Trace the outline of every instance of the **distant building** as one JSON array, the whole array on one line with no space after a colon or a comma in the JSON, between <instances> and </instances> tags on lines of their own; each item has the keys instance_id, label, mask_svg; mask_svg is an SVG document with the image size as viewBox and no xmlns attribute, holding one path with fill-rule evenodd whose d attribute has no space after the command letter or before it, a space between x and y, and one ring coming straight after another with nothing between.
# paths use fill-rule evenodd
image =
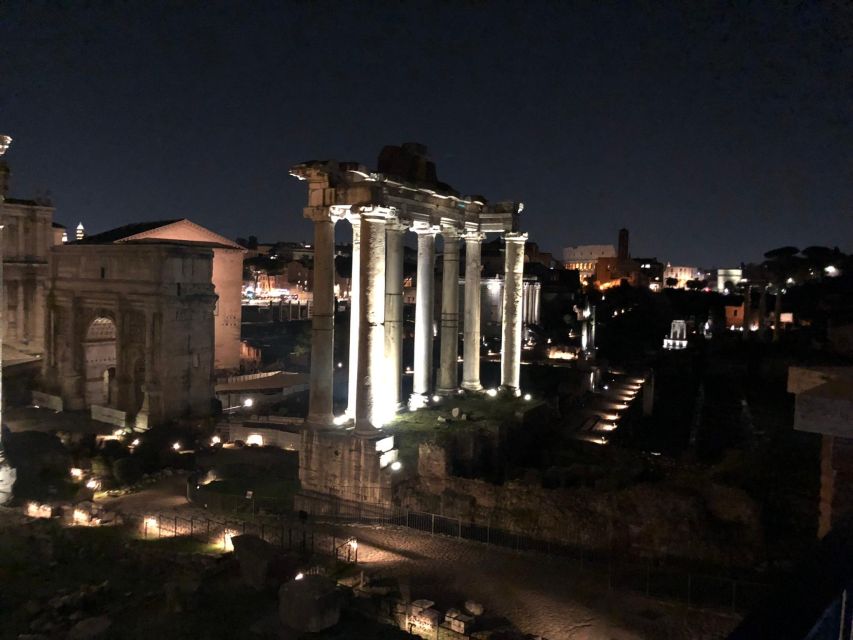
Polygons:
<instances>
[{"instance_id":1,"label":"distant building","mask_svg":"<svg viewBox=\"0 0 853 640\"><path fill-rule=\"evenodd\" d=\"M240 364L241 298L244 247L187 219L183 218L130 224L85 238L80 242L87 244L112 244L152 240L172 240L213 248L213 263L212 280L218 299L214 308L215 322L215 370L237 370Z\"/></svg>"},{"instance_id":2,"label":"distant building","mask_svg":"<svg viewBox=\"0 0 853 640\"><path fill-rule=\"evenodd\" d=\"M44 351L46 297L49 286L49 263L50 247L57 242L52 224L54 208L48 201L9 198L8 193L10 171L6 163L0 163L0 193L6 198L0 210L3 259L3 298L5 305L3 316L3 328L6 363L40 357Z\"/></svg>"},{"instance_id":3,"label":"distant building","mask_svg":"<svg viewBox=\"0 0 853 640\"><path fill-rule=\"evenodd\" d=\"M742 269L738 268L729 268L727 269L717 269L716 274L716 279L717 291L723 293L730 288L727 283L736 286L740 283L742 276ZM733 293L733 289L728 292Z\"/></svg>"},{"instance_id":4,"label":"distant building","mask_svg":"<svg viewBox=\"0 0 853 640\"><path fill-rule=\"evenodd\" d=\"M657 258L637 258L633 260L638 266L642 281L641 284L646 285L651 291L659 292L664 285L664 272L665 268L664 264L657 260Z\"/></svg>"},{"instance_id":5,"label":"distant building","mask_svg":"<svg viewBox=\"0 0 853 640\"><path fill-rule=\"evenodd\" d=\"M617 258L617 253L616 249L613 245L606 244L602 245L582 245L566 247L563 251L563 262L566 269L577 270L582 282L596 274L597 264L599 260L606 258Z\"/></svg>"},{"instance_id":6,"label":"distant building","mask_svg":"<svg viewBox=\"0 0 853 640\"><path fill-rule=\"evenodd\" d=\"M687 281L696 280L700 278L700 272L698 268L689 266L673 266L668 262L663 272L663 281L665 285L668 280L673 279L677 281L674 288L685 288Z\"/></svg>"}]
</instances>

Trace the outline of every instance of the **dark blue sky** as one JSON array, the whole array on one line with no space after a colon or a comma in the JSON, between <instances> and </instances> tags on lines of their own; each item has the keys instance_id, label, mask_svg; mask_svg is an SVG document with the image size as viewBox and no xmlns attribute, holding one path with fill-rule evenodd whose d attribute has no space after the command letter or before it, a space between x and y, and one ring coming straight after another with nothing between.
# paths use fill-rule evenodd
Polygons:
<instances>
[{"instance_id":1,"label":"dark blue sky","mask_svg":"<svg viewBox=\"0 0 853 640\"><path fill-rule=\"evenodd\" d=\"M91 233L131 221L185 216L229 236L255 234L264 240L310 238L310 226L301 217L305 187L287 174L290 165L310 158L358 160L373 166L380 146L416 140L429 146L441 179L463 192L526 202L523 225L544 248L556 251L568 244L614 242L620 225L630 228L633 254L707 267L758 259L764 250L782 245L830 244L853 251L853 5L847 2L781 2L712 3L602 2L568 3L231 2L42 3L7 1L0 4L0 130L16 138L7 157L13 169L13 195L24 197L49 189L57 208L57 219L69 225L82 220Z\"/></svg>"}]
</instances>

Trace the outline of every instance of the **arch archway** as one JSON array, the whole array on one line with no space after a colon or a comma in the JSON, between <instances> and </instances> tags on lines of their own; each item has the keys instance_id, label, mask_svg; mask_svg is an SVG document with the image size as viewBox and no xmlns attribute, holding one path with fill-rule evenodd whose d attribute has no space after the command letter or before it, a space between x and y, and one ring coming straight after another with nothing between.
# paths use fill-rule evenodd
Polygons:
<instances>
[{"instance_id":1,"label":"arch archway","mask_svg":"<svg viewBox=\"0 0 853 640\"><path fill-rule=\"evenodd\" d=\"M99 316L93 320L87 329L83 345L84 368L85 374L85 400L86 406L98 405L105 406L114 406L116 402L116 365L117 361L116 326L111 318L104 316Z\"/></svg>"}]
</instances>

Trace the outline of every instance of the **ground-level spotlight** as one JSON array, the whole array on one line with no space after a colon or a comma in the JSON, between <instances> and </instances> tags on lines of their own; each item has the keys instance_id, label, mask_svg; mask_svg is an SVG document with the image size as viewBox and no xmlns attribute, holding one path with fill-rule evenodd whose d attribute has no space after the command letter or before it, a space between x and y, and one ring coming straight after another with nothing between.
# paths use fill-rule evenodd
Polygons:
<instances>
[{"instance_id":1,"label":"ground-level spotlight","mask_svg":"<svg viewBox=\"0 0 853 640\"><path fill-rule=\"evenodd\" d=\"M70 472L71 477L78 480L81 479L82 475L82 469L78 468L72 468L71 467Z\"/></svg>"},{"instance_id":2,"label":"ground-level spotlight","mask_svg":"<svg viewBox=\"0 0 853 640\"><path fill-rule=\"evenodd\" d=\"M304 574L300 572L295 575L294 580L301 580L304 578Z\"/></svg>"},{"instance_id":3,"label":"ground-level spotlight","mask_svg":"<svg viewBox=\"0 0 853 640\"><path fill-rule=\"evenodd\" d=\"M432 397L432 401L437 403L438 402L439 402L441 398L437 395L433 395Z\"/></svg>"},{"instance_id":4,"label":"ground-level spotlight","mask_svg":"<svg viewBox=\"0 0 853 640\"><path fill-rule=\"evenodd\" d=\"M222 541L223 545L223 551L227 552L234 550L233 542L233 538L239 534L235 531L230 529L226 529L223 533Z\"/></svg>"},{"instance_id":5,"label":"ground-level spotlight","mask_svg":"<svg viewBox=\"0 0 853 640\"><path fill-rule=\"evenodd\" d=\"M390 469L393 471L399 471L402 467L402 463L399 461L395 461L390 464Z\"/></svg>"},{"instance_id":6,"label":"ground-level spotlight","mask_svg":"<svg viewBox=\"0 0 853 640\"><path fill-rule=\"evenodd\" d=\"M337 364L337 368L341 369L343 367L343 363L342 362L338 362Z\"/></svg>"},{"instance_id":7,"label":"ground-level spotlight","mask_svg":"<svg viewBox=\"0 0 853 640\"><path fill-rule=\"evenodd\" d=\"M490 397L496 397L498 392L497 389L491 388L486 391L486 394Z\"/></svg>"},{"instance_id":8,"label":"ground-level spotlight","mask_svg":"<svg viewBox=\"0 0 853 640\"><path fill-rule=\"evenodd\" d=\"M213 445L220 444L221 440L220 436L216 435L214 435L211 439L211 444Z\"/></svg>"},{"instance_id":9,"label":"ground-level spotlight","mask_svg":"<svg viewBox=\"0 0 853 640\"><path fill-rule=\"evenodd\" d=\"M342 414L333 418L333 424L337 426L340 426L346 423L349 419L349 418L346 414Z\"/></svg>"},{"instance_id":10,"label":"ground-level spotlight","mask_svg":"<svg viewBox=\"0 0 853 640\"><path fill-rule=\"evenodd\" d=\"M525 393L527 394L524 394L523 398L525 401L529 401L532 399L532 395L529 393Z\"/></svg>"},{"instance_id":11,"label":"ground-level spotlight","mask_svg":"<svg viewBox=\"0 0 853 640\"><path fill-rule=\"evenodd\" d=\"M244 400L243 405L244 407L249 408L253 406L254 402L252 398L246 398L248 399Z\"/></svg>"},{"instance_id":12,"label":"ground-level spotlight","mask_svg":"<svg viewBox=\"0 0 853 640\"><path fill-rule=\"evenodd\" d=\"M134 447L139 446L140 442L140 440L138 437L131 442L131 446Z\"/></svg>"},{"instance_id":13,"label":"ground-level spotlight","mask_svg":"<svg viewBox=\"0 0 853 640\"><path fill-rule=\"evenodd\" d=\"M86 483L86 487L94 491L94 490L98 490L101 486L101 482L93 478Z\"/></svg>"}]
</instances>

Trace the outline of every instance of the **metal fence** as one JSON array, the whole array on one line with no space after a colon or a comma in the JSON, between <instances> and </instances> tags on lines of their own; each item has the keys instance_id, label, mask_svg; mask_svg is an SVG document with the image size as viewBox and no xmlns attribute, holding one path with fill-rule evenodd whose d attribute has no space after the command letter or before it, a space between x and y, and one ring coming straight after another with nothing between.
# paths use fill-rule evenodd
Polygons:
<instances>
[{"instance_id":1,"label":"metal fence","mask_svg":"<svg viewBox=\"0 0 853 640\"><path fill-rule=\"evenodd\" d=\"M256 522L237 519L221 519L158 514L145 516L125 515L125 521L144 541L166 538L187 538L208 544L224 552L233 551L233 538L240 535L251 534L282 550L310 555L328 556L343 562L358 563L358 542L353 536L340 537L326 531L317 531L303 524Z\"/></svg>"},{"instance_id":2,"label":"metal fence","mask_svg":"<svg viewBox=\"0 0 853 640\"><path fill-rule=\"evenodd\" d=\"M330 500L321 496L308 497L300 495L300 506L318 519L329 519L341 523L394 525L434 535L476 542L513 551L550 555L569 560L578 571L607 577L609 589L630 590L652 597L683 602L689 607L724 609L732 612L749 610L761 601L770 585L739 578L694 572L679 566L672 559L633 557L613 554L607 549L595 549L583 544L573 545L529 536L490 526L466 522L459 518L395 507Z\"/></svg>"}]
</instances>

